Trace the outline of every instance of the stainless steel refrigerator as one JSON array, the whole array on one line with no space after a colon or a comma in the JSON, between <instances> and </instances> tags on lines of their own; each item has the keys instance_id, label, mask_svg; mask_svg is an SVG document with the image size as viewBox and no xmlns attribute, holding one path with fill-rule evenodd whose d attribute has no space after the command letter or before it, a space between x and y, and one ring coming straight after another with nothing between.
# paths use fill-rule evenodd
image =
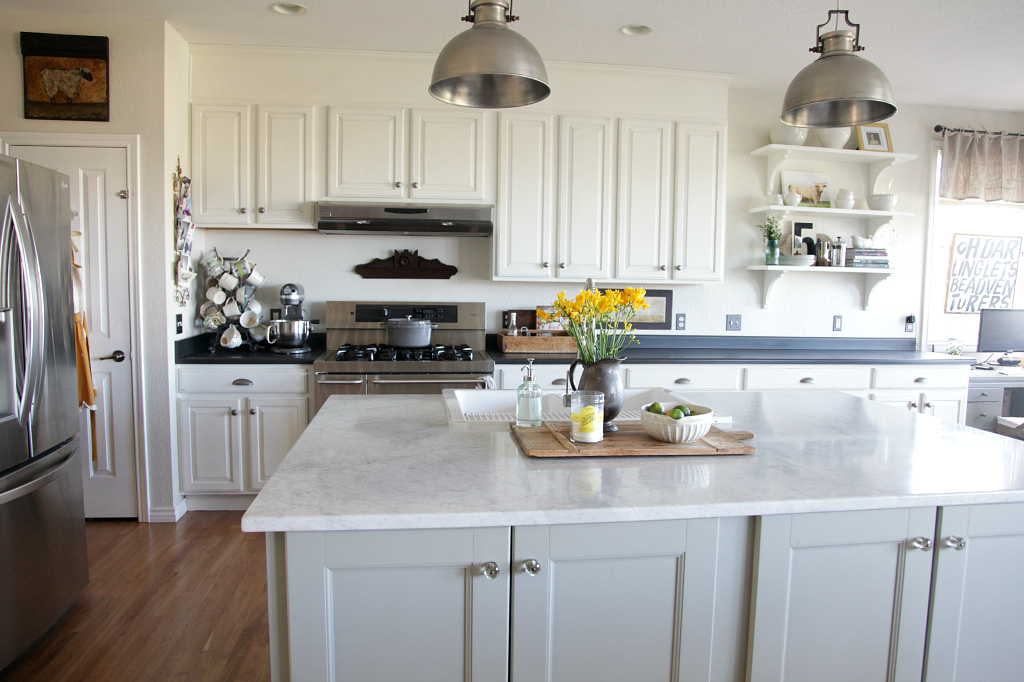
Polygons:
<instances>
[{"instance_id":1,"label":"stainless steel refrigerator","mask_svg":"<svg viewBox=\"0 0 1024 682\"><path fill-rule=\"evenodd\" d=\"M66 612L88 582L82 482L78 430L78 399L72 294L69 178L52 170L0 154L0 412L0 670L6 666L50 628Z\"/></svg>"}]
</instances>

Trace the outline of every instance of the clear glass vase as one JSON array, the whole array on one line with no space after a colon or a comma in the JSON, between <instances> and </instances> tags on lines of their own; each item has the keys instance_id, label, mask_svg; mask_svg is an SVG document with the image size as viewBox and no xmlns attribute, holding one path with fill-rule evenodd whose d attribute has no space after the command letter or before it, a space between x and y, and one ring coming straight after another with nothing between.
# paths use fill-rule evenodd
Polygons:
<instances>
[{"instance_id":1,"label":"clear glass vase","mask_svg":"<svg viewBox=\"0 0 1024 682\"><path fill-rule=\"evenodd\" d=\"M780 247L778 239L767 239L765 246L765 265L780 265Z\"/></svg>"}]
</instances>

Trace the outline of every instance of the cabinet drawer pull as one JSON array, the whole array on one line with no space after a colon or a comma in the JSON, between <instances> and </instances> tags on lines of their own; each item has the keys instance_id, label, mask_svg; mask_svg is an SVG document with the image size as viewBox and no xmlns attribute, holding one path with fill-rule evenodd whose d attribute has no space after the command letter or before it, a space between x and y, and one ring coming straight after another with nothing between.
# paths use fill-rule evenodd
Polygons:
<instances>
[{"instance_id":1,"label":"cabinet drawer pull","mask_svg":"<svg viewBox=\"0 0 1024 682\"><path fill-rule=\"evenodd\" d=\"M685 378L679 378L674 381L674 383L679 384L691 384L693 380L683 377Z\"/></svg>"},{"instance_id":2,"label":"cabinet drawer pull","mask_svg":"<svg viewBox=\"0 0 1024 682\"><path fill-rule=\"evenodd\" d=\"M522 568L524 572L531 576L536 576L541 570L541 566L539 562L535 559L525 560L522 564Z\"/></svg>"},{"instance_id":3,"label":"cabinet drawer pull","mask_svg":"<svg viewBox=\"0 0 1024 682\"><path fill-rule=\"evenodd\" d=\"M494 579L500 574L500 570L496 562L485 562L481 567L481 571L484 576L489 579Z\"/></svg>"},{"instance_id":4,"label":"cabinet drawer pull","mask_svg":"<svg viewBox=\"0 0 1024 682\"><path fill-rule=\"evenodd\" d=\"M965 549L966 543L966 539L956 536L950 536L944 539L945 546L959 551Z\"/></svg>"},{"instance_id":5,"label":"cabinet drawer pull","mask_svg":"<svg viewBox=\"0 0 1024 682\"><path fill-rule=\"evenodd\" d=\"M915 384L916 383L927 383L928 381L927 377L919 377L914 379Z\"/></svg>"},{"instance_id":6,"label":"cabinet drawer pull","mask_svg":"<svg viewBox=\"0 0 1024 682\"><path fill-rule=\"evenodd\" d=\"M253 381L245 378L240 378L233 381L232 384L236 386L253 386Z\"/></svg>"},{"instance_id":7,"label":"cabinet drawer pull","mask_svg":"<svg viewBox=\"0 0 1024 682\"><path fill-rule=\"evenodd\" d=\"M551 385L555 385L562 386L566 384L567 380L564 378L559 378L551 381Z\"/></svg>"},{"instance_id":8,"label":"cabinet drawer pull","mask_svg":"<svg viewBox=\"0 0 1024 682\"><path fill-rule=\"evenodd\" d=\"M800 383L805 384L814 384L816 381L814 377L805 377L800 380Z\"/></svg>"},{"instance_id":9,"label":"cabinet drawer pull","mask_svg":"<svg viewBox=\"0 0 1024 682\"><path fill-rule=\"evenodd\" d=\"M918 536L910 541L910 546L916 549L920 549L924 551L929 551L932 547L933 543L931 539L922 536Z\"/></svg>"},{"instance_id":10,"label":"cabinet drawer pull","mask_svg":"<svg viewBox=\"0 0 1024 682\"><path fill-rule=\"evenodd\" d=\"M362 378L354 380L337 380L325 379L321 377L317 377L317 384L345 384L350 385L361 384L365 382Z\"/></svg>"}]
</instances>

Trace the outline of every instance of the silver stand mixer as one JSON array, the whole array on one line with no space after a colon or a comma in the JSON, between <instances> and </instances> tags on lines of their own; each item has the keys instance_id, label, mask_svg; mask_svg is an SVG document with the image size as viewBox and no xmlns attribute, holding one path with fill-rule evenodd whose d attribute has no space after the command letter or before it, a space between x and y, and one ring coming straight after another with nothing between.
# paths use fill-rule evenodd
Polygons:
<instances>
[{"instance_id":1,"label":"silver stand mixer","mask_svg":"<svg viewBox=\"0 0 1024 682\"><path fill-rule=\"evenodd\" d=\"M306 320L302 305L305 297L304 289L300 284L288 283L283 286L280 293L280 298L283 309L283 318L268 322L267 343L271 346L270 350L277 353L298 354L311 352L311 347L306 344L310 333L310 325L317 320Z\"/></svg>"}]
</instances>

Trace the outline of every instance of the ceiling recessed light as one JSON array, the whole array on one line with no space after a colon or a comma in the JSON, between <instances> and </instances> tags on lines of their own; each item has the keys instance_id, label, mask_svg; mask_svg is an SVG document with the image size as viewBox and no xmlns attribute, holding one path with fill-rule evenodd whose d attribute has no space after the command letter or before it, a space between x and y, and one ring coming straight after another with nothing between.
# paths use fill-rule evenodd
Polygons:
<instances>
[{"instance_id":1,"label":"ceiling recessed light","mask_svg":"<svg viewBox=\"0 0 1024 682\"><path fill-rule=\"evenodd\" d=\"M629 24L620 28L620 32L626 35L633 36L649 35L653 30L652 26L637 24Z\"/></svg>"},{"instance_id":2,"label":"ceiling recessed light","mask_svg":"<svg viewBox=\"0 0 1024 682\"><path fill-rule=\"evenodd\" d=\"M287 15L300 15L304 14L308 11L306 7L300 4L280 2L282 3L275 3L270 6L272 10L280 14Z\"/></svg>"}]
</instances>

